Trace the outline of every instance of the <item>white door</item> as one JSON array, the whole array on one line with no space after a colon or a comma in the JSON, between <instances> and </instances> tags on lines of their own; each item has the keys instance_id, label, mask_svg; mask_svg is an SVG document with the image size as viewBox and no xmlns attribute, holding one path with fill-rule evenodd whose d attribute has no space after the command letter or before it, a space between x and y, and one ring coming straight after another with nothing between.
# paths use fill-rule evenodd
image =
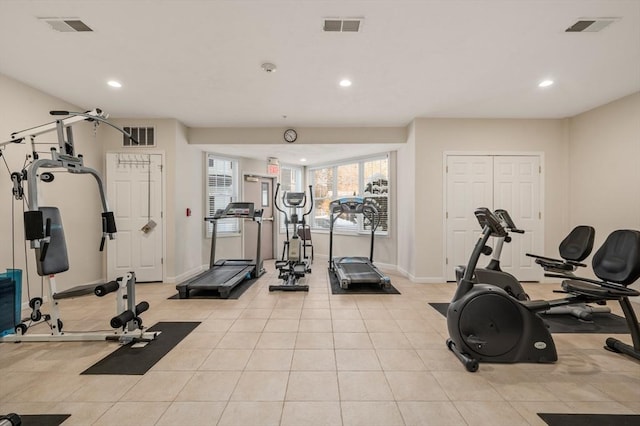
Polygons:
<instances>
[{"instance_id":1,"label":"white door","mask_svg":"<svg viewBox=\"0 0 640 426\"><path fill-rule=\"evenodd\" d=\"M515 276L520 281L539 281L543 275L543 270L525 253L542 253L542 230L540 206L540 158L536 156L495 156L494 161L494 209L504 209L508 211L517 227L524 230L525 234L512 234L512 242L504 244L501 256L501 269Z\"/></svg>"},{"instance_id":2,"label":"white door","mask_svg":"<svg viewBox=\"0 0 640 426\"><path fill-rule=\"evenodd\" d=\"M263 177L245 176L243 187L243 201L254 203L255 209L263 209L261 240L261 256L262 260L269 260L274 258L274 242L273 197L272 189L273 187L273 178ZM257 224L247 220L244 221L244 259L255 259L257 250Z\"/></svg>"},{"instance_id":3,"label":"white door","mask_svg":"<svg viewBox=\"0 0 640 426\"><path fill-rule=\"evenodd\" d=\"M540 281L542 273L525 253L542 253L542 223L540 215L540 156L459 156L447 156L447 173L446 252L446 281L455 281L455 266L466 265L481 229L473 213L477 207L487 207L493 210L500 208L507 210L517 226L525 230L525 234L512 234L512 242L504 245L501 257L501 268L512 274L521 281ZM477 266L483 267L490 261L489 257L482 256Z\"/></svg>"},{"instance_id":4,"label":"white door","mask_svg":"<svg viewBox=\"0 0 640 426\"><path fill-rule=\"evenodd\" d=\"M137 282L148 282L163 281L163 263L162 184L162 154L108 153L107 158L107 192L110 208L114 213L117 230L116 239L108 242L107 261L107 278L110 280L120 276L129 271L135 272Z\"/></svg>"},{"instance_id":5,"label":"white door","mask_svg":"<svg viewBox=\"0 0 640 426\"><path fill-rule=\"evenodd\" d=\"M447 156L447 201L446 224L447 245L446 256L446 280L451 281L455 280L455 267L459 265L465 265L481 231L474 214L475 209L479 207L493 208L493 159L489 156Z\"/></svg>"}]
</instances>

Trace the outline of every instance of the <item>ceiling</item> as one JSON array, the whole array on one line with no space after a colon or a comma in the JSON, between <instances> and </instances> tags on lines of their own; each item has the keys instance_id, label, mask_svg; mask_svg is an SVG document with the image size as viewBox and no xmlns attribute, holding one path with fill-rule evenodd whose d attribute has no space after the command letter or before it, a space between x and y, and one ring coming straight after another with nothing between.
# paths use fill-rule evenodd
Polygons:
<instances>
[{"instance_id":1,"label":"ceiling","mask_svg":"<svg viewBox=\"0 0 640 426\"><path fill-rule=\"evenodd\" d=\"M0 73L86 109L100 107L114 117L143 118L175 118L190 127L284 127L405 126L416 117L531 118L558 118L571 116L640 90L640 1L434 0L430 1L274 0L75 0L1 0L0 5ZM323 17L364 18L359 33L329 33L322 31ZM599 33L565 33L578 18L613 17L621 18ZM79 18L94 32L56 32L39 17ZM267 61L277 65L277 71L268 74L260 66ZM542 90L536 84L550 77L556 84ZM337 84L343 77L353 80L352 86L344 89ZM114 78L124 85L116 90L105 83Z\"/></svg>"}]
</instances>

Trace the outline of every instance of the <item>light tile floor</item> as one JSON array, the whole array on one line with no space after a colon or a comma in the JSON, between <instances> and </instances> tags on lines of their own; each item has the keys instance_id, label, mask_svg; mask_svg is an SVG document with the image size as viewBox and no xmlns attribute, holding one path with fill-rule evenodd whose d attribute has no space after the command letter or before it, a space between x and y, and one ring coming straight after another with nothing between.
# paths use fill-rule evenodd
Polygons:
<instances>
[{"instance_id":1,"label":"light tile floor","mask_svg":"<svg viewBox=\"0 0 640 426\"><path fill-rule=\"evenodd\" d=\"M560 360L554 364L482 364L478 373L468 373L446 347L447 330L445 318L429 306L429 302L449 302L456 284L417 284L393 275L392 282L402 295L331 295L324 263L317 260L313 273L305 278L311 287L309 292L268 292L268 284L278 282L272 263L267 264L268 272L237 300L167 300L177 292L172 284L138 284L138 300L147 300L152 308L142 316L147 326L160 321L202 321L200 325L144 376L83 376L79 373L118 347L115 343L97 342L0 344L0 412L72 414L63 425L390 425L543 425L536 412L640 414L640 363L602 349L606 334L554 334ZM66 331L106 329L113 309L112 299L86 297L61 301L61 309ZM535 298L553 298L557 284L526 284L526 290Z\"/></svg>"}]
</instances>

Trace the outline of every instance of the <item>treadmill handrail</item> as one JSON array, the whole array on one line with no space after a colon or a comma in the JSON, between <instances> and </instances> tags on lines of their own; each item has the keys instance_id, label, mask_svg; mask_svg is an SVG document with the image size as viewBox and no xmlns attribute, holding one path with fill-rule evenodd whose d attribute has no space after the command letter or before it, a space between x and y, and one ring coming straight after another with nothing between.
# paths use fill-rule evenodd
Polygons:
<instances>
[{"instance_id":1,"label":"treadmill handrail","mask_svg":"<svg viewBox=\"0 0 640 426\"><path fill-rule=\"evenodd\" d=\"M329 268L334 270L333 259L333 236L334 224L341 215L345 213L356 214L361 214L371 221L371 229L370 248L369 261L373 263L375 232L381 221L380 215L378 209L371 202L372 198L368 197L344 197L335 200L330 203L330 213L329 254ZM354 206L353 210L348 206Z\"/></svg>"}]
</instances>

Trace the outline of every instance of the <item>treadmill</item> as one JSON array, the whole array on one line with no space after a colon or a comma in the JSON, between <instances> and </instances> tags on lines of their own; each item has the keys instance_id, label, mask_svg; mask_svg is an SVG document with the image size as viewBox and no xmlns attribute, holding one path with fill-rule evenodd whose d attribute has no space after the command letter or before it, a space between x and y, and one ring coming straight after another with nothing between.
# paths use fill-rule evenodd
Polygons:
<instances>
[{"instance_id":1,"label":"treadmill","mask_svg":"<svg viewBox=\"0 0 640 426\"><path fill-rule=\"evenodd\" d=\"M213 226L209 269L184 282L176 285L180 299L189 298L190 290L217 290L221 298L228 298L232 289L247 279L257 278L265 273L260 253L261 243L262 218L263 210L254 210L254 203L248 202L233 202L228 204L226 208L218 210L213 217L206 217L205 221L211 222ZM217 233L217 221L226 218L240 218L253 220L258 226L256 259L221 259L215 262L215 257Z\"/></svg>"},{"instance_id":2,"label":"treadmill","mask_svg":"<svg viewBox=\"0 0 640 426\"><path fill-rule=\"evenodd\" d=\"M342 289L348 289L351 284L377 284L384 288L391 286L390 278L382 273L373 263L373 256L375 232L380 222L380 215L371 198L353 197L336 199L330 203L330 234L329 248L330 270L337 278ZM369 257L339 257L333 258L333 233L335 221L343 215L352 215L354 214L362 214L371 224L371 234L370 253Z\"/></svg>"}]
</instances>

